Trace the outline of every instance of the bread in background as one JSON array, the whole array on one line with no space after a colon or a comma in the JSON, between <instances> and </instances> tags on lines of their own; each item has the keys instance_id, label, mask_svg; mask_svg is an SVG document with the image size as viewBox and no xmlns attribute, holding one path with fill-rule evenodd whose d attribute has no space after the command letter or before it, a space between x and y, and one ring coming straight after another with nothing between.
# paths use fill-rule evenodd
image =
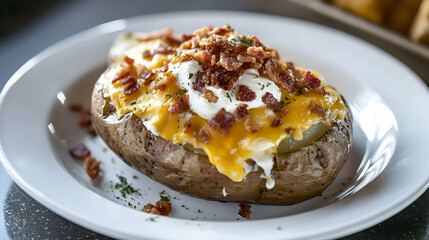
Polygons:
<instances>
[{"instance_id":1,"label":"bread in background","mask_svg":"<svg viewBox=\"0 0 429 240\"><path fill-rule=\"evenodd\" d=\"M410 29L415 17L420 5L421 0L396 0L391 7L390 11L387 12L383 25L393 30L403 34L407 35Z\"/></svg>"},{"instance_id":2,"label":"bread in background","mask_svg":"<svg viewBox=\"0 0 429 240\"><path fill-rule=\"evenodd\" d=\"M337 7L377 24L407 36L414 41L429 45L429 0L322 0L332 4Z\"/></svg>"},{"instance_id":3,"label":"bread in background","mask_svg":"<svg viewBox=\"0 0 429 240\"><path fill-rule=\"evenodd\" d=\"M395 0L332 0L331 3L344 10L352 13L377 24L382 24L388 12L393 4L394 4Z\"/></svg>"},{"instance_id":4,"label":"bread in background","mask_svg":"<svg viewBox=\"0 0 429 240\"><path fill-rule=\"evenodd\" d=\"M429 0L423 0L420 6L411 28L410 32L410 36L413 41L419 42L424 44L429 45Z\"/></svg>"}]
</instances>

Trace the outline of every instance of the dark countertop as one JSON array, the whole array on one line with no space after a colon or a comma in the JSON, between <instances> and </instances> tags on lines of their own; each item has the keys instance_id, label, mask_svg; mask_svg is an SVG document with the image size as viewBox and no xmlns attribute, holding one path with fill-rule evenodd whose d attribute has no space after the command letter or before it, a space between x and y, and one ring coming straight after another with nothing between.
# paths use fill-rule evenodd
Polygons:
<instances>
[{"instance_id":1,"label":"dark countertop","mask_svg":"<svg viewBox=\"0 0 429 240\"><path fill-rule=\"evenodd\" d=\"M383 49L396 57L416 72L425 82L429 84L429 71L428 64L429 60L400 48L392 44L324 16L282 0L274 0L265 2L263 7L253 1L240 1L228 0L206 1L193 0L177 1L150 1L130 0L126 1L104 0L82 0L57 2L50 0L29 1L19 0L7 0L0 3L0 77L0 90L13 73L29 59L44 49L60 40L78 32L102 23L121 18L145 14L172 11L207 9L214 9L267 12L313 21L350 33L371 43ZM2 166L0 166L0 239L110 239L65 220L43 206L33 199L17 186L8 175ZM429 239L429 189L417 200L404 210L387 220L366 230L344 238L347 239Z\"/></svg>"}]
</instances>

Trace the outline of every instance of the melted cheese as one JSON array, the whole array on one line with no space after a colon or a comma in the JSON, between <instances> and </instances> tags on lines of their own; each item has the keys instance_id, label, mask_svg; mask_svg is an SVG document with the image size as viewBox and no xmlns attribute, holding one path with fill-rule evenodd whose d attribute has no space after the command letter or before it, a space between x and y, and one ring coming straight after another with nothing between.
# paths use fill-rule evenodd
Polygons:
<instances>
[{"instance_id":1,"label":"melted cheese","mask_svg":"<svg viewBox=\"0 0 429 240\"><path fill-rule=\"evenodd\" d=\"M124 94L121 83L111 84L112 80L121 70L120 63L110 67L101 77L103 91L117 109L120 114L133 113L141 119L146 128L154 134L180 145L188 144L196 148L203 149L210 161L220 172L236 182L243 181L248 173L256 171L259 166L263 171L262 177L267 179L267 188L272 188L276 182L270 177L273 164L273 157L277 152L277 148L282 141L289 137L299 140L302 136L302 132L307 130L313 125L323 122L328 125L338 119L343 119L347 110L338 93L322 81L322 85L329 94L323 95L311 91L305 94L292 96L280 91L278 87L271 80L261 77L256 70L247 70L234 84L233 90L229 91L207 87L220 99L215 103L211 103L192 88L198 72L201 68L196 60L169 64L169 70L176 79L172 84L168 84L165 89L157 89L156 84L166 78L165 73L159 73L154 81L146 86L140 80L137 92L128 96ZM235 99L235 87L239 84L245 84L255 92L258 97L252 102L247 102L250 115L235 122L226 136L207 126L212 139L207 143L200 142L192 133L205 126L208 122L220 109L224 108L232 114L241 102ZM145 41L127 50L123 53L133 59L136 67L142 64L154 69L161 67L166 62L171 60L174 56L157 54L151 59L143 59L141 51L150 50L159 46L161 40ZM289 112L281 118L282 124L277 127L270 126L277 116L261 101L262 96L267 92L272 93L276 99L287 105ZM172 96L184 90L189 96L191 111L187 113L171 114L168 110L172 103ZM309 110L309 103L314 103L323 107L328 113L326 119ZM261 129L257 132L251 133L245 128L250 124L257 124ZM186 121L192 122L191 130L185 132L183 128ZM286 128L294 128L293 136L287 136ZM249 158L257 164L254 168ZM319 74L312 72L316 77L321 78ZM301 69L303 73L307 70ZM134 77L139 78L133 73Z\"/></svg>"}]
</instances>

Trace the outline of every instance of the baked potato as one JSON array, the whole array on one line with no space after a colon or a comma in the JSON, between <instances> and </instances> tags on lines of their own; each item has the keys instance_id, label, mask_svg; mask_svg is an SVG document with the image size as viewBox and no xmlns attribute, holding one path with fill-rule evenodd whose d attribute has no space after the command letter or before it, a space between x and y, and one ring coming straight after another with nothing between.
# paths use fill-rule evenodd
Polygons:
<instances>
[{"instance_id":1,"label":"baked potato","mask_svg":"<svg viewBox=\"0 0 429 240\"><path fill-rule=\"evenodd\" d=\"M218 28L203 28L190 35L183 35L178 39L173 37L170 30L148 34L134 34L121 36L112 49L110 56L111 65L95 84L91 106L94 128L112 150L118 154L126 163L155 180L173 189L194 196L211 200L233 202L284 205L295 204L321 194L333 181L345 163L350 153L352 134L352 116L341 95L324 83L319 74L295 67L293 63L280 61L276 51L265 46L254 36L246 37L239 35L229 26ZM185 73L180 66L192 63L196 66L187 68ZM235 84L243 81L250 84L246 88ZM251 78L241 79L245 74L253 74ZM212 107L217 103L218 108Z\"/></svg>"}]
</instances>

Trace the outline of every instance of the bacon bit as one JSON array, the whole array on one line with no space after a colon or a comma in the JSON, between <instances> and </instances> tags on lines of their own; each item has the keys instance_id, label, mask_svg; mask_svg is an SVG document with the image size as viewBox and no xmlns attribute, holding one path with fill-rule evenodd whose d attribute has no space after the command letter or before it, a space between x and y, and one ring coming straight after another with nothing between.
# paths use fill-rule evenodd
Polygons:
<instances>
[{"instance_id":1,"label":"bacon bit","mask_svg":"<svg viewBox=\"0 0 429 240\"><path fill-rule=\"evenodd\" d=\"M277 127L282 124L282 120L278 119L276 119L272 122L271 127Z\"/></svg>"},{"instance_id":2,"label":"bacon bit","mask_svg":"<svg viewBox=\"0 0 429 240\"><path fill-rule=\"evenodd\" d=\"M125 55L123 58L123 61L128 64L131 65L134 63L134 59L130 58L129 57Z\"/></svg>"},{"instance_id":3,"label":"bacon bit","mask_svg":"<svg viewBox=\"0 0 429 240\"><path fill-rule=\"evenodd\" d=\"M205 51L202 51L202 57L205 64L210 65L211 65L211 61L212 57L210 56L212 56L207 50L203 50Z\"/></svg>"},{"instance_id":4,"label":"bacon bit","mask_svg":"<svg viewBox=\"0 0 429 240\"><path fill-rule=\"evenodd\" d=\"M127 95L127 96L132 94L139 89L139 85L134 77L129 76L126 78L121 80L122 85L123 83L124 89L124 94Z\"/></svg>"},{"instance_id":5,"label":"bacon bit","mask_svg":"<svg viewBox=\"0 0 429 240\"><path fill-rule=\"evenodd\" d=\"M286 72L282 70L282 68L277 62L275 58L271 57L265 63L259 70L259 73L266 76L273 81L285 92L295 92L296 90L294 82L298 82L298 80L293 78Z\"/></svg>"},{"instance_id":6,"label":"bacon bit","mask_svg":"<svg viewBox=\"0 0 429 240\"><path fill-rule=\"evenodd\" d=\"M323 117L326 117L326 111L324 107L323 109L323 107L319 105L314 103L310 103L309 106L309 111Z\"/></svg>"},{"instance_id":7,"label":"bacon bit","mask_svg":"<svg viewBox=\"0 0 429 240\"><path fill-rule=\"evenodd\" d=\"M258 47L265 47L256 36L253 35L252 38L254 41L254 45Z\"/></svg>"},{"instance_id":8,"label":"bacon bit","mask_svg":"<svg viewBox=\"0 0 429 240\"><path fill-rule=\"evenodd\" d=\"M261 129L261 124L253 118L249 117L251 118L246 119L244 123L245 128L248 132L253 133L259 132Z\"/></svg>"},{"instance_id":9,"label":"bacon bit","mask_svg":"<svg viewBox=\"0 0 429 240\"><path fill-rule=\"evenodd\" d=\"M141 211L154 214L167 216L170 214L171 210L171 204L170 202L162 201L158 201L155 206L149 203L144 206Z\"/></svg>"},{"instance_id":10,"label":"bacon bit","mask_svg":"<svg viewBox=\"0 0 429 240\"><path fill-rule=\"evenodd\" d=\"M85 158L84 164L84 168L86 172L91 179L95 179L98 175L99 174L100 166L101 162L96 159L92 157L89 156Z\"/></svg>"},{"instance_id":11,"label":"bacon bit","mask_svg":"<svg viewBox=\"0 0 429 240\"><path fill-rule=\"evenodd\" d=\"M231 127L234 123L235 119L234 115L228 112L223 108L206 124L211 127L220 133L224 135L226 135L229 131Z\"/></svg>"},{"instance_id":12,"label":"bacon bit","mask_svg":"<svg viewBox=\"0 0 429 240\"><path fill-rule=\"evenodd\" d=\"M141 210L141 211L153 214L161 215L161 212L156 208L157 207L153 205L149 203L150 204L146 204Z\"/></svg>"},{"instance_id":13,"label":"bacon bit","mask_svg":"<svg viewBox=\"0 0 429 240\"><path fill-rule=\"evenodd\" d=\"M181 34L179 39L183 41L187 41L191 39L192 39L193 35L194 34Z\"/></svg>"},{"instance_id":14,"label":"bacon bit","mask_svg":"<svg viewBox=\"0 0 429 240\"><path fill-rule=\"evenodd\" d=\"M154 80L154 72L153 72L144 65L140 65L136 70L137 75L143 80L143 84L147 86L148 85Z\"/></svg>"},{"instance_id":15,"label":"bacon bit","mask_svg":"<svg viewBox=\"0 0 429 240\"><path fill-rule=\"evenodd\" d=\"M235 71L231 71L217 70L219 71L215 72L215 79L217 80L216 85L220 87L225 90L231 90L233 85L233 83L241 74L241 72Z\"/></svg>"},{"instance_id":16,"label":"bacon bit","mask_svg":"<svg viewBox=\"0 0 429 240\"><path fill-rule=\"evenodd\" d=\"M250 205L242 203L240 203L239 206L240 208L238 212L239 215L244 218L250 219L250 214L252 213L250 209L251 207Z\"/></svg>"},{"instance_id":17,"label":"bacon bit","mask_svg":"<svg viewBox=\"0 0 429 240\"><path fill-rule=\"evenodd\" d=\"M151 51L145 50L147 51L143 52L143 56L144 58L148 58L152 57L157 54L166 54L173 53L176 51L177 47L174 47L169 45L165 43L161 43L159 46Z\"/></svg>"},{"instance_id":18,"label":"bacon bit","mask_svg":"<svg viewBox=\"0 0 429 240\"><path fill-rule=\"evenodd\" d=\"M239 88L237 93L236 98L238 101L253 101L256 97L256 93L249 88L248 86L244 85L239 85Z\"/></svg>"},{"instance_id":19,"label":"bacon bit","mask_svg":"<svg viewBox=\"0 0 429 240\"><path fill-rule=\"evenodd\" d=\"M254 63L256 62L256 58L251 56L247 56L239 54L238 56L237 54L237 60L244 63Z\"/></svg>"},{"instance_id":20,"label":"bacon bit","mask_svg":"<svg viewBox=\"0 0 429 240\"><path fill-rule=\"evenodd\" d=\"M83 109L83 105L81 104L73 104L69 106L69 109L74 112L78 112L82 110Z\"/></svg>"},{"instance_id":21,"label":"bacon bit","mask_svg":"<svg viewBox=\"0 0 429 240\"><path fill-rule=\"evenodd\" d=\"M292 133L294 129L290 127L286 128L285 132L288 134L291 134Z\"/></svg>"},{"instance_id":22,"label":"bacon bit","mask_svg":"<svg viewBox=\"0 0 429 240\"><path fill-rule=\"evenodd\" d=\"M192 126L192 122L188 121L187 120L184 124L184 132L189 132L189 130L190 130Z\"/></svg>"},{"instance_id":23,"label":"bacon bit","mask_svg":"<svg viewBox=\"0 0 429 240\"><path fill-rule=\"evenodd\" d=\"M207 89L203 92L202 97L206 98L209 102L214 103L216 103L218 100L218 98L211 90Z\"/></svg>"},{"instance_id":24,"label":"bacon bit","mask_svg":"<svg viewBox=\"0 0 429 240\"><path fill-rule=\"evenodd\" d=\"M211 139L211 135L209 131L206 127L202 127L202 129L201 127L197 134L197 140L198 140L206 144L208 144L209 143Z\"/></svg>"},{"instance_id":25,"label":"bacon bit","mask_svg":"<svg viewBox=\"0 0 429 240\"><path fill-rule=\"evenodd\" d=\"M88 110L84 110L79 113L79 117L78 122L79 126L85 129L87 133L94 135L96 134L95 130L92 125L92 115L90 111Z\"/></svg>"},{"instance_id":26,"label":"bacon bit","mask_svg":"<svg viewBox=\"0 0 429 240\"><path fill-rule=\"evenodd\" d=\"M304 80L305 86L307 89L312 90L316 89L320 86L321 82L318 78L313 75L310 71L307 71L304 76Z\"/></svg>"},{"instance_id":27,"label":"bacon bit","mask_svg":"<svg viewBox=\"0 0 429 240\"><path fill-rule=\"evenodd\" d=\"M88 110L84 110L86 111L81 111L79 114L79 120L78 122L79 126L84 127L86 127L91 126L92 122L92 116L90 111Z\"/></svg>"},{"instance_id":28,"label":"bacon bit","mask_svg":"<svg viewBox=\"0 0 429 240\"><path fill-rule=\"evenodd\" d=\"M221 51L220 56L219 64L224 67L227 71L234 71L238 69L238 68L242 66L243 62L237 61L237 59L230 55L225 54L227 53L222 52Z\"/></svg>"},{"instance_id":29,"label":"bacon bit","mask_svg":"<svg viewBox=\"0 0 429 240\"><path fill-rule=\"evenodd\" d=\"M274 97L271 93L268 92L263 96L262 100L267 106L269 108L280 117L284 116L288 111L289 110L285 107L276 99Z\"/></svg>"},{"instance_id":30,"label":"bacon bit","mask_svg":"<svg viewBox=\"0 0 429 240\"><path fill-rule=\"evenodd\" d=\"M161 77L159 81L156 84L155 89L158 90L165 90L167 86L175 81L176 81L176 77L170 72L166 72L163 77Z\"/></svg>"},{"instance_id":31,"label":"bacon bit","mask_svg":"<svg viewBox=\"0 0 429 240\"><path fill-rule=\"evenodd\" d=\"M181 42L181 41L173 36L173 30L169 28L168 29L164 29L159 31L157 31L150 33L145 36L141 37L136 40L141 41L148 41L156 39L162 39L172 46L179 46Z\"/></svg>"},{"instance_id":32,"label":"bacon bit","mask_svg":"<svg viewBox=\"0 0 429 240\"><path fill-rule=\"evenodd\" d=\"M190 108L189 103L189 96L186 94L178 94L180 95L175 95L173 98L173 102L171 106L169 107L168 111L172 114L176 113L180 113L184 112L189 111Z\"/></svg>"},{"instance_id":33,"label":"bacon bit","mask_svg":"<svg viewBox=\"0 0 429 240\"><path fill-rule=\"evenodd\" d=\"M70 149L69 150L69 154L75 158L82 160L89 156L90 156L90 151L84 144L80 143L74 147Z\"/></svg>"},{"instance_id":34,"label":"bacon bit","mask_svg":"<svg viewBox=\"0 0 429 240\"><path fill-rule=\"evenodd\" d=\"M128 70L122 70L124 69L123 67L119 73L117 73L117 74L112 80L112 84L116 82L117 82L117 81L129 76L129 74Z\"/></svg>"},{"instance_id":35,"label":"bacon bit","mask_svg":"<svg viewBox=\"0 0 429 240\"><path fill-rule=\"evenodd\" d=\"M294 63L289 61L289 62L286 63L286 67L289 73L292 77L292 78L297 79L301 79L303 76L301 71L296 69L295 65Z\"/></svg>"},{"instance_id":36,"label":"bacon bit","mask_svg":"<svg viewBox=\"0 0 429 240\"><path fill-rule=\"evenodd\" d=\"M160 211L161 215L168 216L170 214L172 207L171 203L166 201L158 201L156 204L156 208Z\"/></svg>"},{"instance_id":37,"label":"bacon bit","mask_svg":"<svg viewBox=\"0 0 429 240\"><path fill-rule=\"evenodd\" d=\"M160 68L159 69L160 72L166 72L168 69L168 64L166 61L163 66Z\"/></svg>"},{"instance_id":38,"label":"bacon bit","mask_svg":"<svg viewBox=\"0 0 429 240\"><path fill-rule=\"evenodd\" d=\"M241 104L243 105L239 105L236 110L238 115L240 119L246 117L248 114L249 116L248 108L247 110L248 105L246 104Z\"/></svg>"},{"instance_id":39,"label":"bacon bit","mask_svg":"<svg viewBox=\"0 0 429 240\"><path fill-rule=\"evenodd\" d=\"M256 59L261 60L268 57L269 56L262 47L258 47L252 46L248 48L247 49L247 54L248 54Z\"/></svg>"}]
</instances>

